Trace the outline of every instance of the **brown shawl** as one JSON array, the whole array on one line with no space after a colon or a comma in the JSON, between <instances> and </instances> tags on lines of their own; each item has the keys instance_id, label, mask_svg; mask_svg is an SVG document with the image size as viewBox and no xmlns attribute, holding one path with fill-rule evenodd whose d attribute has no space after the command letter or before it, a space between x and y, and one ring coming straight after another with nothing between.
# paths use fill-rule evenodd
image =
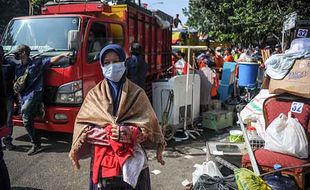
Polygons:
<instances>
[{"instance_id":1,"label":"brown shawl","mask_svg":"<svg viewBox=\"0 0 310 190\"><path fill-rule=\"evenodd\" d=\"M115 125L122 124L134 124L142 129L142 131L146 134L148 143L149 142L158 144L160 150L156 154L161 154L166 143L164 139L163 135L156 116L145 92L140 88L127 79L123 85L121 97L118 111L115 118L112 114L113 112L113 105L111 96L109 86L106 80L102 81L89 91L77 116L75 123L71 150L69 156L76 168L80 169L79 160L91 154L91 145L85 141L86 137L85 130L90 125L101 126L103 127L109 124Z\"/></svg>"}]
</instances>

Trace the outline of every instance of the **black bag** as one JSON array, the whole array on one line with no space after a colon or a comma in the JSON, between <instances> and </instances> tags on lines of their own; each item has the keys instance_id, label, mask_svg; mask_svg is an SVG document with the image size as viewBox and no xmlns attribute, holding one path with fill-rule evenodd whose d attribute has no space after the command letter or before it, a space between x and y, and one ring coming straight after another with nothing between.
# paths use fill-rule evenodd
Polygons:
<instances>
[{"instance_id":1,"label":"black bag","mask_svg":"<svg viewBox=\"0 0 310 190\"><path fill-rule=\"evenodd\" d=\"M193 190L236 190L238 189L236 184L234 176L232 175L225 177L222 178L217 176L213 177L210 176L206 174L202 174L204 175L201 175L195 184L193 188Z\"/></svg>"},{"instance_id":2,"label":"black bag","mask_svg":"<svg viewBox=\"0 0 310 190\"><path fill-rule=\"evenodd\" d=\"M26 70L22 76L18 77L16 81L14 82L13 89L15 93L19 93L19 94L23 92L25 90L27 82L27 80L29 72L29 66L27 66Z\"/></svg>"}]
</instances>

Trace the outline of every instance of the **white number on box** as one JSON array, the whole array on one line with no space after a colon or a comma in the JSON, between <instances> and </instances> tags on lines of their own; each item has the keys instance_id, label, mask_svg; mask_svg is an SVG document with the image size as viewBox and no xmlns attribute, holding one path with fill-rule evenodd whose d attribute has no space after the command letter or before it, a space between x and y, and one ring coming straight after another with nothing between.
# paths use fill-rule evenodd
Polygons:
<instances>
[{"instance_id":1,"label":"white number on box","mask_svg":"<svg viewBox=\"0 0 310 190\"><path fill-rule=\"evenodd\" d=\"M308 31L308 29L299 29L297 35L297 37L302 37L303 38L307 37Z\"/></svg>"},{"instance_id":2,"label":"white number on box","mask_svg":"<svg viewBox=\"0 0 310 190\"><path fill-rule=\"evenodd\" d=\"M296 102L292 102L291 108L291 112L294 113L302 113L302 108L303 110L304 103Z\"/></svg>"}]
</instances>

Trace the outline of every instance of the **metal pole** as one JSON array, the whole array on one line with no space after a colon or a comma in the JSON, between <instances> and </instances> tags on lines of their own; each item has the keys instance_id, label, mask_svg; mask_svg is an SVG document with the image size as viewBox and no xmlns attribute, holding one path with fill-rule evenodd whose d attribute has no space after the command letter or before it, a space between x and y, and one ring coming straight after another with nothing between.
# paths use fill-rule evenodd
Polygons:
<instances>
[{"instance_id":1,"label":"metal pole","mask_svg":"<svg viewBox=\"0 0 310 190\"><path fill-rule=\"evenodd\" d=\"M185 107L184 122L184 131L188 130L187 129L187 112L188 96L188 92L189 88L188 90L189 86L188 88L189 82L189 69L190 53L190 47L188 47L188 51L187 64L186 62L187 66L186 82L186 90L185 103Z\"/></svg>"},{"instance_id":2,"label":"metal pole","mask_svg":"<svg viewBox=\"0 0 310 190\"><path fill-rule=\"evenodd\" d=\"M241 127L243 134L247 150L248 150L248 152L251 163L253 169L255 174L259 176L260 174L260 173L254 154L252 148L251 148L247 133L245 129L244 125L240 116L240 113L237 113L239 123Z\"/></svg>"},{"instance_id":3,"label":"metal pole","mask_svg":"<svg viewBox=\"0 0 310 190\"><path fill-rule=\"evenodd\" d=\"M205 49L208 47L206 46L172 46L172 48L180 49L183 48L185 49L186 48L188 49L187 66L186 83L186 87L185 104L184 122L183 128L184 132L184 134L187 136L183 138L174 137L174 139L179 141L183 140L187 140L189 137L189 136L193 138L193 139L197 139L196 138L193 134L194 133L200 136L200 133L196 130L188 130L187 127L187 110L188 99L189 85L189 81L190 59L190 50L193 49ZM193 100L192 103L193 104ZM193 105L191 106L193 107ZM193 79L194 81L194 78ZM192 85L193 87L193 84ZM193 96L192 97L193 99ZM193 120L193 117L192 118Z\"/></svg>"},{"instance_id":4,"label":"metal pole","mask_svg":"<svg viewBox=\"0 0 310 190\"><path fill-rule=\"evenodd\" d=\"M281 47L282 53L284 50L284 46L285 38L284 40L285 36L285 31L283 28L282 33L282 42Z\"/></svg>"}]
</instances>

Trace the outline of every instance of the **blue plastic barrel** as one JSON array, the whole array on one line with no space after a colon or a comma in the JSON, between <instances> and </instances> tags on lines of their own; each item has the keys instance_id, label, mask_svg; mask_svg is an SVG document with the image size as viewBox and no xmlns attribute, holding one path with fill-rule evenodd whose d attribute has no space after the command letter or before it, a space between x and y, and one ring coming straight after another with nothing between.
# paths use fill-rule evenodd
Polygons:
<instances>
[{"instance_id":1,"label":"blue plastic barrel","mask_svg":"<svg viewBox=\"0 0 310 190\"><path fill-rule=\"evenodd\" d=\"M241 62L238 63L239 69L239 76L238 85L242 87L252 87L256 86L257 75L258 73L259 64L255 63Z\"/></svg>"}]
</instances>

